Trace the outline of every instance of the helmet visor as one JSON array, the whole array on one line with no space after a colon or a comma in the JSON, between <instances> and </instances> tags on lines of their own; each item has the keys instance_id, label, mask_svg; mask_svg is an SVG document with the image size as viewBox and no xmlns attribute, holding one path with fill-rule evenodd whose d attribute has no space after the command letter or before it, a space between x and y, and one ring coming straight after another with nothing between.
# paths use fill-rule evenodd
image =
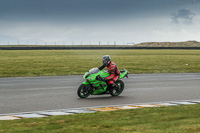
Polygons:
<instances>
[{"instance_id":1,"label":"helmet visor","mask_svg":"<svg viewBox=\"0 0 200 133\"><path fill-rule=\"evenodd\" d=\"M109 61L105 60L104 59L103 64L107 64L107 62Z\"/></svg>"}]
</instances>

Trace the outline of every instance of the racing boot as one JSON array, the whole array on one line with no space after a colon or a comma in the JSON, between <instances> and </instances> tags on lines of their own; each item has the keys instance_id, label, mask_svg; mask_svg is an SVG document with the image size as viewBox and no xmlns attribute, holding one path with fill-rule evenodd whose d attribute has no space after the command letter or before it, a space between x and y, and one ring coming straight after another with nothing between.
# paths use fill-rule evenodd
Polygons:
<instances>
[{"instance_id":1,"label":"racing boot","mask_svg":"<svg viewBox=\"0 0 200 133\"><path fill-rule=\"evenodd\" d=\"M119 86L114 83L112 85L112 89L116 89L114 90L119 91Z\"/></svg>"}]
</instances>

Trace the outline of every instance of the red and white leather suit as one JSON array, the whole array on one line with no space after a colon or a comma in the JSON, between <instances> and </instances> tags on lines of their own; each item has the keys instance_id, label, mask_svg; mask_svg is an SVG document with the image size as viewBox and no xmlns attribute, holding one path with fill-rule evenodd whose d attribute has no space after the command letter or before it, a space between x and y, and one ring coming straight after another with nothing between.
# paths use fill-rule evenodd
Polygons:
<instances>
[{"instance_id":1,"label":"red and white leather suit","mask_svg":"<svg viewBox=\"0 0 200 133\"><path fill-rule=\"evenodd\" d=\"M115 63L111 61L110 64L106 65L108 66L103 65L100 67L98 68L101 70L105 67L107 67L107 69L110 74L110 76L105 79L108 80L108 84L111 85L115 83L119 78L120 74L120 72L118 68Z\"/></svg>"}]
</instances>

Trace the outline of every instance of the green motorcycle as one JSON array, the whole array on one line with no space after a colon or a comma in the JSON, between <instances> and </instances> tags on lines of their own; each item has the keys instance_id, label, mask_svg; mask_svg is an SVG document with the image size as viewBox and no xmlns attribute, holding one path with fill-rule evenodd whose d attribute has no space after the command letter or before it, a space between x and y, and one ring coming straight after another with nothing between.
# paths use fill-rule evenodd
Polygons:
<instances>
[{"instance_id":1,"label":"green motorcycle","mask_svg":"<svg viewBox=\"0 0 200 133\"><path fill-rule=\"evenodd\" d=\"M87 72L83 75L83 77L85 80L79 87L77 93L80 98L86 98L90 95L96 95L109 94L113 96L117 96L121 94L124 89L124 83L121 79L125 77L129 78L128 77L128 71L125 69L120 71L120 75L119 79L115 83L117 87L113 88L112 87L107 84L109 83L100 80L102 76L103 78L110 76L109 72L107 71L101 70L101 71L97 68L93 68Z\"/></svg>"}]
</instances>

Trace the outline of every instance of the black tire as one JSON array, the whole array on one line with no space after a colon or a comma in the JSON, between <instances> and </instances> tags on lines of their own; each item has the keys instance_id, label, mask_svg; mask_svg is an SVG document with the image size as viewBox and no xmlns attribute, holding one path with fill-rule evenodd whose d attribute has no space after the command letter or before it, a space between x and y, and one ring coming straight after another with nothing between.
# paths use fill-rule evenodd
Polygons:
<instances>
[{"instance_id":1,"label":"black tire","mask_svg":"<svg viewBox=\"0 0 200 133\"><path fill-rule=\"evenodd\" d=\"M89 85L83 84L81 84L78 89L77 92L78 96L81 98L86 98L90 95L92 91Z\"/></svg>"},{"instance_id":2,"label":"black tire","mask_svg":"<svg viewBox=\"0 0 200 133\"><path fill-rule=\"evenodd\" d=\"M110 94L113 96L117 96L121 94L123 92L124 88L124 84L122 80L117 80L116 83L116 85L119 87L117 88L110 89Z\"/></svg>"}]
</instances>

